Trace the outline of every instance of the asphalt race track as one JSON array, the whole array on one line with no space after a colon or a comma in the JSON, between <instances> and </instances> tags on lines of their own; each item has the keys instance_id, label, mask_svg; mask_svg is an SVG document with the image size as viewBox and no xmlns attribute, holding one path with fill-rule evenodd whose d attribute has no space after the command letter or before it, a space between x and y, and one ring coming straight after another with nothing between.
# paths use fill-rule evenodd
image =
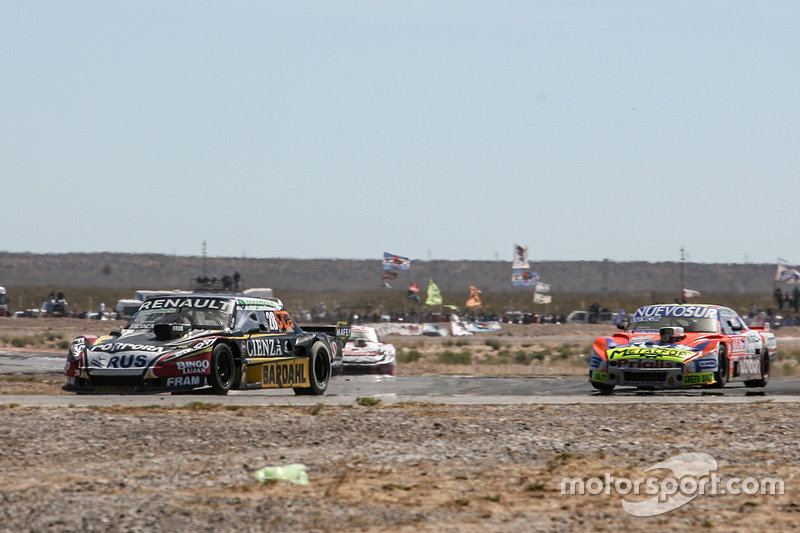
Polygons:
<instances>
[{"instance_id":1,"label":"asphalt race track","mask_svg":"<svg viewBox=\"0 0 800 533\"><path fill-rule=\"evenodd\" d=\"M600 394L591 387L586 378L570 377L503 377L481 376L391 376L359 375L355 376L341 376L333 379L326 394L320 397L296 397L291 390L232 391L225 397L202 393L172 395L168 394L128 395L101 394L95 395L3 395L0 402L4 404L65 406L70 405L181 405L197 401L230 405L312 405L320 403L336 405L349 404L366 397L380 399L383 403L416 402L459 404L596 403L665 403L680 404L701 402L706 403L733 403L754 401L800 402L800 378L772 378L766 388L749 388L740 383L730 384L722 389L644 390L622 386L609 395ZM0 352L0 374L11 375L59 374L63 371L64 357L60 355Z\"/></svg>"}]
</instances>

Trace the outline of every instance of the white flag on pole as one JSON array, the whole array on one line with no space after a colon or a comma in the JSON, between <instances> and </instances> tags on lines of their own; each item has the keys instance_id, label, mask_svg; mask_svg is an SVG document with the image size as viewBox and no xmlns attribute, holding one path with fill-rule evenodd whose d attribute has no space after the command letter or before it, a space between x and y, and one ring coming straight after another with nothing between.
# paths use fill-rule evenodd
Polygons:
<instances>
[{"instance_id":1,"label":"white flag on pole","mask_svg":"<svg viewBox=\"0 0 800 533\"><path fill-rule=\"evenodd\" d=\"M514 244L513 258L512 265L512 269L530 269L529 261L528 257L529 247L524 245Z\"/></svg>"},{"instance_id":2,"label":"white flag on pole","mask_svg":"<svg viewBox=\"0 0 800 533\"><path fill-rule=\"evenodd\" d=\"M533 303L540 304L550 304L552 300L552 296L539 293L534 293L533 298Z\"/></svg>"}]
</instances>

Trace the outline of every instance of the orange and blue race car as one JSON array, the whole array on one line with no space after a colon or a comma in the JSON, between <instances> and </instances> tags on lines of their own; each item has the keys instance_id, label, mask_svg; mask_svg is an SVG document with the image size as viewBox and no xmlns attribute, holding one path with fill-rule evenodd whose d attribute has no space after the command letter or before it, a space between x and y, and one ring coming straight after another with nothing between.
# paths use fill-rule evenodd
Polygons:
<instances>
[{"instance_id":1,"label":"orange and blue race car","mask_svg":"<svg viewBox=\"0 0 800 533\"><path fill-rule=\"evenodd\" d=\"M589 366L589 380L593 387L602 392L610 392L617 386L633 386L641 388L676 388L694 386L723 387L729 382L742 381L746 387L764 387L768 384L770 367L777 351L777 344L773 333L763 328L752 328L733 310L723 306L703 304L667 304L640 307L629 321L618 326L623 330L611 336L597 338L593 344Z\"/></svg>"}]
</instances>

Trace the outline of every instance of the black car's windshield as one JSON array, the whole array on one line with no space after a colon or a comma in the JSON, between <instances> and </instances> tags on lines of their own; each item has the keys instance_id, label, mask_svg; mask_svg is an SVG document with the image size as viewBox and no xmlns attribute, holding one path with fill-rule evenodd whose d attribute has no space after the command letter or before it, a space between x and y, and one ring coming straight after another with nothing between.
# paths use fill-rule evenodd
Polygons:
<instances>
[{"instance_id":1,"label":"black car's windshield","mask_svg":"<svg viewBox=\"0 0 800 533\"><path fill-rule=\"evenodd\" d=\"M224 300L204 298L166 298L145 301L127 326L134 329L151 328L156 324L169 323L187 324L197 328L206 329L225 329L230 325L233 303Z\"/></svg>"},{"instance_id":2,"label":"black car's windshield","mask_svg":"<svg viewBox=\"0 0 800 533\"><path fill-rule=\"evenodd\" d=\"M717 333L719 329L718 313L717 309L703 306L673 305L662 305L658 306L649 306L641 308L635 313L627 329L631 331L656 331L663 327L682 327L687 332Z\"/></svg>"}]
</instances>

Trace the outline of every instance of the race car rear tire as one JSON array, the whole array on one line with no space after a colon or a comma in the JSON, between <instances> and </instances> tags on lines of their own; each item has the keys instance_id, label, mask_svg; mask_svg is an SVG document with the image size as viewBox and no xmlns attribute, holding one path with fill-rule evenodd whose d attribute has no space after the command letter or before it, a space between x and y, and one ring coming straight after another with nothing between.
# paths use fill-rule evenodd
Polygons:
<instances>
[{"instance_id":1,"label":"race car rear tire","mask_svg":"<svg viewBox=\"0 0 800 533\"><path fill-rule=\"evenodd\" d=\"M715 388L722 388L728 383L730 365L726 353L725 347L721 344L718 349L718 370L714 374L715 382L708 387Z\"/></svg>"},{"instance_id":2,"label":"race car rear tire","mask_svg":"<svg viewBox=\"0 0 800 533\"><path fill-rule=\"evenodd\" d=\"M219 344L213 348L212 355L210 373L208 379L209 384L215 394L226 395L233 386L236 376L236 367L233 355L230 348L224 344Z\"/></svg>"},{"instance_id":3,"label":"race car rear tire","mask_svg":"<svg viewBox=\"0 0 800 533\"><path fill-rule=\"evenodd\" d=\"M331 359L329 351L322 342L316 342L311 349L309 359L309 375L310 387L306 388L294 388L295 395L323 395L327 389L329 381L331 377Z\"/></svg>"},{"instance_id":4,"label":"race car rear tire","mask_svg":"<svg viewBox=\"0 0 800 533\"><path fill-rule=\"evenodd\" d=\"M745 381L744 383L746 387L764 387L768 384L769 378L770 362L770 358L768 350L766 346L762 344L761 355L761 369L762 377L759 379Z\"/></svg>"}]
</instances>

